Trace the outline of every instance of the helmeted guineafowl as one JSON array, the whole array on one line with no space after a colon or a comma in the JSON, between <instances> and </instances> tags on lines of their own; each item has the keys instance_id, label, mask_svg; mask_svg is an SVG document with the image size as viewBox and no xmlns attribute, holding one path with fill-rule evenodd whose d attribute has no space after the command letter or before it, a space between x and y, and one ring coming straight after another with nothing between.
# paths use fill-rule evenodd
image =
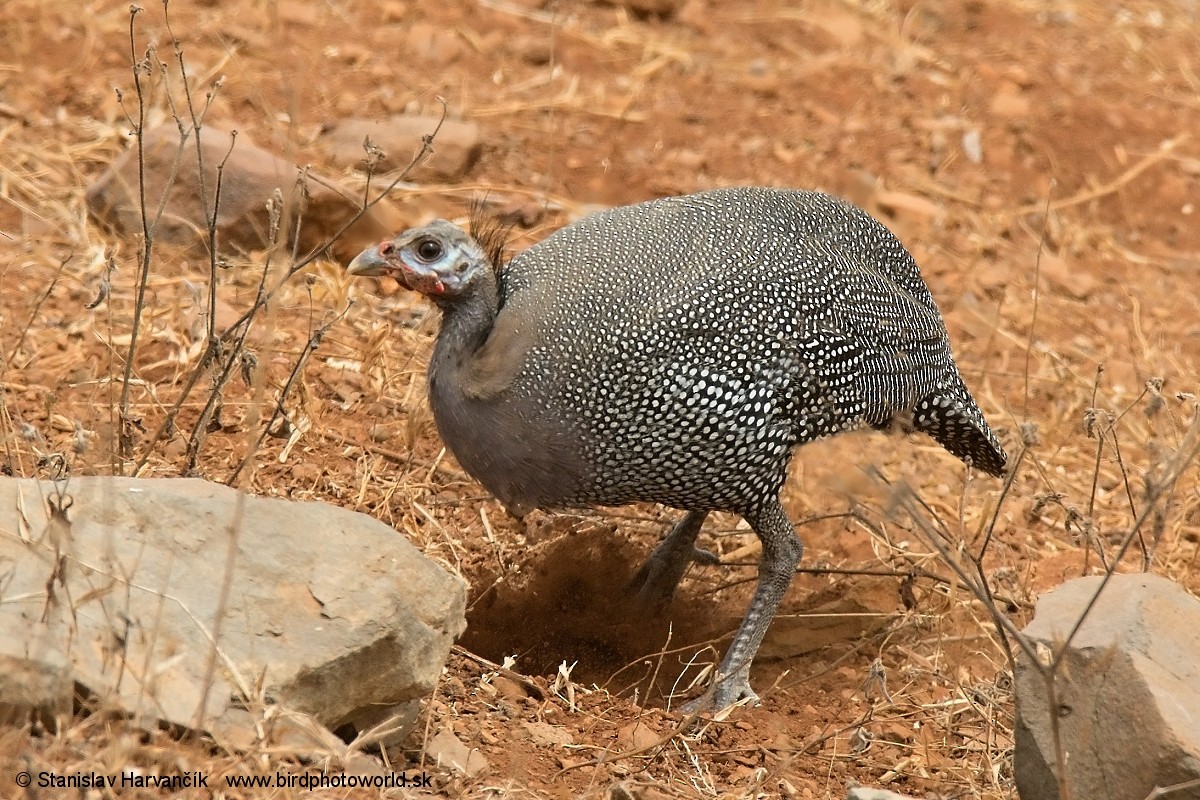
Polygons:
<instances>
[{"instance_id":1,"label":"helmeted guineafowl","mask_svg":"<svg viewBox=\"0 0 1200 800\"><path fill-rule=\"evenodd\" d=\"M408 231L357 256L349 266L350 275L389 275L440 305L444 316L428 371L431 406L441 437L463 467L514 512L650 501L688 510L634 579L643 600L667 600L692 559L716 560L693 544L708 511L740 513L763 543L757 590L719 670L710 704L718 708L742 698L757 699L748 681L750 664L794 574L803 548L778 498L794 446L858 427L917 429L984 472L1001 476L1007 459L956 369L943 321L912 257L883 225L847 202L819 193L734 187L605 210L565 227L504 264L490 236L476 239L442 219Z\"/></svg>"}]
</instances>

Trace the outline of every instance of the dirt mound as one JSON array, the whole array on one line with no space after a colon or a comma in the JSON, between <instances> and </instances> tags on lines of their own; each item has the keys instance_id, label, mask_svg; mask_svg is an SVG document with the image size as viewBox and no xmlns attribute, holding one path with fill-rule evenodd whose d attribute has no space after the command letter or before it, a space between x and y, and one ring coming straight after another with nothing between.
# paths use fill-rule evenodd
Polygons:
<instances>
[{"instance_id":1,"label":"dirt mound","mask_svg":"<svg viewBox=\"0 0 1200 800\"><path fill-rule=\"evenodd\" d=\"M670 606L656 614L640 608L627 586L648 552L621 534L602 528L585 531L573 531L533 547L504 578L482 576L473 582L477 593L469 604L467 632L461 640L464 647L496 662L515 655L518 670L533 675L554 675L562 664L573 665L572 678L586 685L595 684L620 694L636 693L643 702L661 703L673 685L686 686L685 670L693 675L718 656L722 636L730 633L727 616L717 614L717 604L685 581Z\"/></svg>"}]
</instances>

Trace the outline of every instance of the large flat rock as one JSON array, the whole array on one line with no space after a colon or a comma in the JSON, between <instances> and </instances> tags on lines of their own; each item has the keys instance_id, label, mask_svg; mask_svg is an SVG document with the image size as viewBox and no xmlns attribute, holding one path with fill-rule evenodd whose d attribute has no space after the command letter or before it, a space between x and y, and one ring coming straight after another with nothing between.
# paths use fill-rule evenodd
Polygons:
<instances>
[{"instance_id":1,"label":"large flat rock","mask_svg":"<svg viewBox=\"0 0 1200 800\"><path fill-rule=\"evenodd\" d=\"M454 640L464 630L465 585L384 524L364 515L320 503L251 497L199 479L74 478L63 483L0 478L0 673L0 710L8 715L33 712L49 716L70 707L72 679L94 695L117 702L136 717L228 735L245 730L248 711L272 702L309 715L330 728L377 720L380 709L404 704L432 691ZM222 593L228 598L218 621Z\"/></svg>"},{"instance_id":2,"label":"large flat rock","mask_svg":"<svg viewBox=\"0 0 1200 800\"><path fill-rule=\"evenodd\" d=\"M1046 663L1065 648L1065 657L1057 674L1053 698L1038 667L1022 655L1018 660L1016 675L1017 716L1014 773L1021 800L1058 800L1058 778L1064 768L1057 756L1052 716L1057 717L1070 796L1092 800L1143 800L1154 790L1200 780L1200 602L1176 583L1150 574L1114 575L1089 611L1089 605L1104 579L1092 576L1069 581L1039 598L1034 618L1024 632L1044 656ZM1200 787L1165 795L1182 798L1200 798ZM1086 619L1073 638L1066 640L1086 610Z\"/></svg>"}]
</instances>

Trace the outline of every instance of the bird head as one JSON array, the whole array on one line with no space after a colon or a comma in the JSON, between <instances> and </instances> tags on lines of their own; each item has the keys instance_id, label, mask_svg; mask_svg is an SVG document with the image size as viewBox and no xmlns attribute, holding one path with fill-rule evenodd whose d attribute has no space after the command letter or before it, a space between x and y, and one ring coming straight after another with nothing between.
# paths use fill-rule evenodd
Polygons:
<instances>
[{"instance_id":1,"label":"bird head","mask_svg":"<svg viewBox=\"0 0 1200 800\"><path fill-rule=\"evenodd\" d=\"M437 220L427 225L407 230L393 238L363 251L350 262L346 271L352 276L390 276L408 289L422 293L437 301L450 301L468 292L483 274L491 272L491 267L484 252L475 240L458 226L444 220Z\"/></svg>"}]
</instances>

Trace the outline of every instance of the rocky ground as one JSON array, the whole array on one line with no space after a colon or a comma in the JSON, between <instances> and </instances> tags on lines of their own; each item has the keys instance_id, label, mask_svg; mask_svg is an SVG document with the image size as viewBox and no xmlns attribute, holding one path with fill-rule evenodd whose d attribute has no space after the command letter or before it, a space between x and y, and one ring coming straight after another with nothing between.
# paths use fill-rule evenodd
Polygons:
<instances>
[{"instance_id":1,"label":"rocky ground","mask_svg":"<svg viewBox=\"0 0 1200 800\"><path fill-rule=\"evenodd\" d=\"M1178 461L1196 435L1200 337L1200 86L1195 3L954 0L947 2L549 2L186 2L147 5L131 30L128 4L8 0L0 28L0 350L0 469L21 476L191 473L264 495L323 500L377 516L469 583L468 629L414 735L385 753L392 768L430 772L438 791L455 796L842 796L849 780L940 797L1012 798L1013 684L1003 637L953 567L987 579L997 611L1023 626L1037 594L1075 575L1148 569L1200 592L1200 477ZM388 182L421 144L411 129L393 142L369 184L347 119L447 114L457 124L378 209L381 226L463 217L475 197L514 222L517 248L593 208L734 183L820 188L852 199L882 218L911 249L942 308L963 374L1018 465L1010 485L974 476L928 440L861 434L808 446L797 457L784 501L809 549L753 679L765 703L676 736L679 716L663 711L673 690L685 691L740 619L754 576L755 540L733 517L717 518L708 542L729 566L694 570L667 620L629 619L619 589L674 513L654 506L513 520L443 453L424 399L424 367L437 323L431 308L387 283L347 282L341 271L352 241L292 272L305 247L222 249L214 283L204 248L156 244L138 322L139 231L103 228L87 211L88 189L131 144L130 129L189 117L180 63L207 131L230 130L290 163L357 200ZM227 748L135 728L90 697L67 727L0 729L0 783L19 769L203 768L214 775L318 768L283 750ZM257 313L219 393L202 361L213 291L218 332L253 306L264 275L273 300ZM322 204L299 224L301 233L338 225ZM894 501L904 483L922 500L914 516ZM458 757L465 771L434 763L437 753ZM260 216L241 242L270 227ZM296 547L322 532L296 530ZM134 328L138 350L125 374Z\"/></svg>"}]
</instances>

